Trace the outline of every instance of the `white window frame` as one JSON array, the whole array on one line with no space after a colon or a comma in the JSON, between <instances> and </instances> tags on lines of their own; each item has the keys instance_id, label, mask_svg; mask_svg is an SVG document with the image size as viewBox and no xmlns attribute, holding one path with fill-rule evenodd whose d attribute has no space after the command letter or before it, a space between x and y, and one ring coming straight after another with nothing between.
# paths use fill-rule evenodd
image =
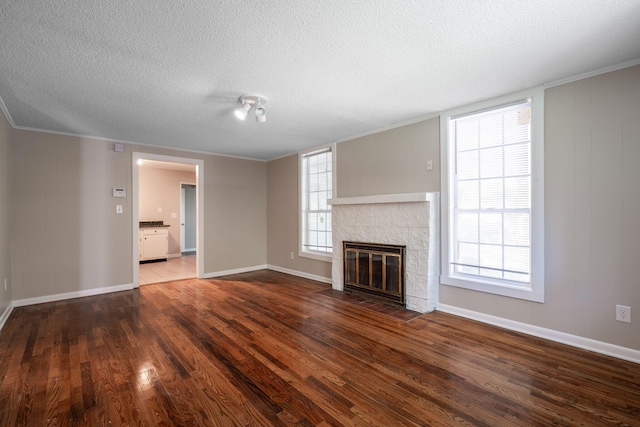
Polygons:
<instances>
[{"instance_id":1,"label":"white window frame","mask_svg":"<svg viewBox=\"0 0 640 427\"><path fill-rule=\"evenodd\" d=\"M298 241L298 256L326 262L332 262L333 252L322 252L310 250L305 248L306 222L304 207L306 195L305 191L304 174L304 167L303 162L305 156L320 151L331 150L332 172L332 197L336 198L336 143L331 143L303 150L298 152L298 220L299 224ZM331 204L328 208L331 209Z\"/></svg>"},{"instance_id":2,"label":"white window frame","mask_svg":"<svg viewBox=\"0 0 640 427\"><path fill-rule=\"evenodd\" d=\"M440 115L441 156L441 261L441 284L510 297L544 303L544 134L544 87L532 89L484 101L447 111ZM449 166L452 146L449 142L449 127L451 119L456 117L495 109L527 99L531 99L531 268L530 283L526 286L517 286L502 282L472 278L453 274L450 265L452 254L450 244L453 208L451 200L451 183L453 183L453 173Z\"/></svg>"}]
</instances>

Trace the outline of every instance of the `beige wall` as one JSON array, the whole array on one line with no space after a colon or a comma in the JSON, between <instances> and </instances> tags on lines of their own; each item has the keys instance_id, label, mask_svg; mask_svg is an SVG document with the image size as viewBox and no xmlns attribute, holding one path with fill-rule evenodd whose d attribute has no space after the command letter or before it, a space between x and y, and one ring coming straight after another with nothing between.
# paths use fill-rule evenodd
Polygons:
<instances>
[{"instance_id":1,"label":"beige wall","mask_svg":"<svg viewBox=\"0 0 640 427\"><path fill-rule=\"evenodd\" d=\"M11 176L12 166L10 148L10 133L13 131L0 110L0 319L10 304L11 300L11 240L10 236L11 232L11 186L12 180ZM7 290L4 289L4 280L7 279Z\"/></svg>"},{"instance_id":2,"label":"beige wall","mask_svg":"<svg viewBox=\"0 0 640 427\"><path fill-rule=\"evenodd\" d=\"M615 304L640 307L640 138L640 65L545 90L545 222L546 302L543 304L440 285L440 303L625 347L640 350L640 334L637 327L637 315L632 325L615 321ZM439 172L439 139L438 118L337 144L337 191L339 197L427 191L440 191ZM269 162L269 263L311 273L309 266L287 260L286 255L297 240L297 224L297 171L296 155ZM426 172L427 159L434 159L434 173ZM279 209L289 205L286 212Z\"/></svg>"},{"instance_id":3,"label":"beige wall","mask_svg":"<svg viewBox=\"0 0 640 427\"><path fill-rule=\"evenodd\" d=\"M127 144L125 153L114 153L112 142L29 131L13 130L11 141L14 169L13 213L12 255L13 299L17 300L133 283L133 236L132 199L132 151L204 160L204 270L205 274L266 264L266 162L261 162ZM124 187L128 190L126 199L113 199L112 187ZM115 214L115 204L124 204L124 214Z\"/></svg>"},{"instance_id":4,"label":"beige wall","mask_svg":"<svg viewBox=\"0 0 640 427\"><path fill-rule=\"evenodd\" d=\"M615 321L615 304L640 307L640 138L640 65L549 89L545 91L545 260L546 303L539 304L444 286L440 287L440 299L443 303L630 348L640 351L640 333L637 316L631 325Z\"/></svg>"},{"instance_id":5,"label":"beige wall","mask_svg":"<svg viewBox=\"0 0 640 427\"><path fill-rule=\"evenodd\" d=\"M373 134L337 144L336 155L337 197L348 197L381 194L391 194L439 191L440 183L439 150L439 117ZM298 256L298 156L296 154L268 162L268 264L331 279L331 264ZM427 160L433 160L433 171L426 171ZM294 261L289 258L290 252L294 252Z\"/></svg>"},{"instance_id":6,"label":"beige wall","mask_svg":"<svg viewBox=\"0 0 640 427\"><path fill-rule=\"evenodd\" d=\"M267 265L267 162L217 156L207 156L204 167L205 171L205 217L204 226L205 272L216 272L256 266Z\"/></svg>"},{"instance_id":7,"label":"beige wall","mask_svg":"<svg viewBox=\"0 0 640 427\"><path fill-rule=\"evenodd\" d=\"M439 116L432 119L366 136L338 144L336 151L337 197L345 197L422 192L440 192L439 139ZM433 171L427 171L427 160L433 161Z\"/></svg>"},{"instance_id":8,"label":"beige wall","mask_svg":"<svg viewBox=\"0 0 640 427\"><path fill-rule=\"evenodd\" d=\"M116 153L109 142L25 131L7 130L3 121L0 136L0 230L12 229L10 268L6 233L0 236L0 274L11 274L13 300L132 283L132 222L130 197L124 200L126 214L116 215L110 189L118 185L131 189L131 151L204 159L205 187L204 225L205 273L269 264L330 278L330 264L297 258L297 155L288 156L268 163L140 146L128 145L126 154ZM631 325L615 322L614 304L640 307L640 167L640 65L546 90L545 137L546 303L541 304L440 285L440 301L445 304L640 350L636 319ZM337 183L339 197L439 190L437 118L338 144ZM434 172L426 172L426 160L434 158ZM0 290L0 309L7 304L7 295ZM296 252L296 260L287 259L290 251ZM11 156L7 152L7 139L12 147ZM14 205L10 215L5 206Z\"/></svg>"},{"instance_id":9,"label":"beige wall","mask_svg":"<svg viewBox=\"0 0 640 427\"><path fill-rule=\"evenodd\" d=\"M181 171L147 167L139 167L139 221L164 221L164 225L169 225L169 238L168 251L169 255L180 255L181 218L180 217L181 183L196 183L196 172ZM176 218L172 218L172 213L178 214ZM157 212L159 207L163 212Z\"/></svg>"},{"instance_id":10,"label":"beige wall","mask_svg":"<svg viewBox=\"0 0 640 427\"><path fill-rule=\"evenodd\" d=\"M31 131L15 131L12 143L14 167L12 259L13 296L16 300L132 283L132 226L130 200L116 199L125 205L125 214L116 215L111 191L113 187L130 187L131 175L130 160L126 154L113 152L113 145L106 142Z\"/></svg>"},{"instance_id":11,"label":"beige wall","mask_svg":"<svg viewBox=\"0 0 640 427\"><path fill-rule=\"evenodd\" d=\"M327 278L331 278L331 263L298 256L298 155L294 154L268 163L268 208L267 212L268 248L268 264L271 265ZM294 260L289 259L290 252L294 252Z\"/></svg>"}]
</instances>

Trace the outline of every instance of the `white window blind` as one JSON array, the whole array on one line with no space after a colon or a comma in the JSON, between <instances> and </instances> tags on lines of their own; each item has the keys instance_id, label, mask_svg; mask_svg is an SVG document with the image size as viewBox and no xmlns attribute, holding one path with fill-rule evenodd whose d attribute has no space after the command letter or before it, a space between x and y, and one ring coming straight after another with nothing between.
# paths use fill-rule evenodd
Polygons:
<instances>
[{"instance_id":1,"label":"white window blind","mask_svg":"<svg viewBox=\"0 0 640 427\"><path fill-rule=\"evenodd\" d=\"M452 202L450 244L450 275L484 281L501 282L513 286L529 287L531 280L532 259L531 242L532 216L531 177L531 102L527 100L489 110L451 118L449 132L452 148L449 167L453 170L453 184L450 188L450 198Z\"/></svg>"},{"instance_id":2,"label":"white window blind","mask_svg":"<svg viewBox=\"0 0 640 427\"><path fill-rule=\"evenodd\" d=\"M327 202L332 196L333 180L332 165L332 151L331 147L304 154L301 161L302 171L302 251L307 252L332 253L331 213L331 207Z\"/></svg>"}]
</instances>

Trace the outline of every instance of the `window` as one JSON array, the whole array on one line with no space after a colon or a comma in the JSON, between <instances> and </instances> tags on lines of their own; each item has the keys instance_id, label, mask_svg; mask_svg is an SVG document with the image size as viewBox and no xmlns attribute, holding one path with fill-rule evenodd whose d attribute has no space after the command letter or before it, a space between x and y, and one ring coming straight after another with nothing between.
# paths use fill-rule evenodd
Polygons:
<instances>
[{"instance_id":1,"label":"window","mask_svg":"<svg viewBox=\"0 0 640 427\"><path fill-rule=\"evenodd\" d=\"M330 262L332 253L331 206L326 202L332 197L334 179L333 174L334 154L335 148L331 145L300 153L300 187L301 191L300 200L301 209L300 230L300 248L299 255Z\"/></svg>"},{"instance_id":2,"label":"window","mask_svg":"<svg viewBox=\"0 0 640 427\"><path fill-rule=\"evenodd\" d=\"M442 283L493 293L542 302L544 297L543 286L543 220L542 193L543 189L542 97L540 89L536 94L520 94L480 105L459 109L442 116L443 142L443 225L443 248Z\"/></svg>"}]
</instances>

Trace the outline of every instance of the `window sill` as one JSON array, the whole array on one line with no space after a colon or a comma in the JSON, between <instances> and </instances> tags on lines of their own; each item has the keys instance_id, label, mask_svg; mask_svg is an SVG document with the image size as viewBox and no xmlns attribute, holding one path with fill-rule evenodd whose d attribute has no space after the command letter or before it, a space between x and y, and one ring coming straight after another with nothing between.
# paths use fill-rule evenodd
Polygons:
<instances>
[{"instance_id":1,"label":"window sill","mask_svg":"<svg viewBox=\"0 0 640 427\"><path fill-rule=\"evenodd\" d=\"M442 275L440 281L442 285L457 287L497 295L513 298L521 299L535 302L544 303L544 291L530 288L511 286L486 282L466 280Z\"/></svg>"},{"instance_id":2,"label":"window sill","mask_svg":"<svg viewBox=\"0 0 640 427\"><path fill-rule=\"evenodd\" d=\"M333 257L332 253L323 254L317 253L313 253L309 252L299 251L298 254L299 257L307 258L325 262L332 262Z\"/></svg>"}]
</instances>

